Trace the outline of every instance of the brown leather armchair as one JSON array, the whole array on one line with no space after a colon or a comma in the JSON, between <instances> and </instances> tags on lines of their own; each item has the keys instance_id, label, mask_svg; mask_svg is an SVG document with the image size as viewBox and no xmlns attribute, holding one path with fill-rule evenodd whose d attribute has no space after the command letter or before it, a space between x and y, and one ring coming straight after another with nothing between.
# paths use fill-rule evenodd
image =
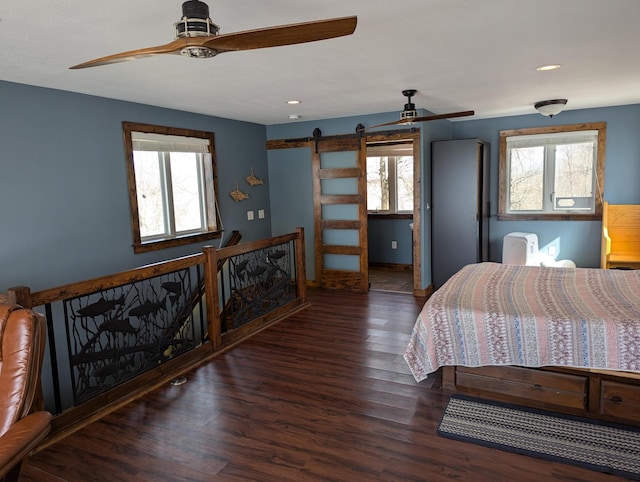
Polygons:
<instances>
[{"instance_id":1,"label":"brown leather armchair","mask_svg":"<svg viewBox=\"0 0 640 482\"><path fill-rule=\"evenodd\" d=\"M45 343L45 322L43 316L33 311L11 304L0 304L0 480L17 480L23 459L43 440L50 430L51 414L34 406L34 400L41 395L41 372Z\"/></svg>"}]
</instances>

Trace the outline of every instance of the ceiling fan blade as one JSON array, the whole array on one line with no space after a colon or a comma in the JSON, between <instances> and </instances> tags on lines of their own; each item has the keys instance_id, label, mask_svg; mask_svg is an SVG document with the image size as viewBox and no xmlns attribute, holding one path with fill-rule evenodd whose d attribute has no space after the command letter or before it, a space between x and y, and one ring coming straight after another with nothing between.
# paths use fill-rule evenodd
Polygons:
<instances>
[{"instance_id":1,"label":"ceiling fan blade","mask_svg":"<svg viewBox=\"0 0 640 482\"><path fill-rule=\"evenodd\" d=\"M472 109L468 111L463 111L443 114L431 115L427 116L417 117L412 120L415 122L424 122L434 120L454 118L460 117L471 116L475 115L475 113Z\"/></svg>"},{"instance_id":2,"label":"ceiling fan blade","mask_svg":"<svg viewBox=\"0 0 640 482\"><path fill-rule=\"evenodd\" d=\"M211 36L182 37L164 45L123 52L92 60L70 67L70 69L80 69L127 61L162 54L177 54L187 47L200 47L213 50L213 54L227 51L248 50L296 44L328 39L353 34L358 20L356 16L338 18L271 27L234 33Z\"/></svg>"},{"instance_id":3,"label":"ceiling fan blade","mask_svg":"<svg viewBox=\"0 0 640 482\"><path fill-rule=\"evenodd\" d=\"M115 54L92 60L70 67L70 69L80 69L133 60L160 54L175 54L179 53L181 49L196 42L202 43L207 38L201 37L193 38L181 38L164 45L134 50Z\"/></svg>"},{"instance_id":4,"label":"ceiling fan blade","mask_svg":"<svg viewBox=\"0 0 640 482\"><path fill-rule=\"evenodd\" d=\"M371 126L370 129L379 127L397 125L404 125L411 124L419 122L425 122L434 120L454 118L460 117L471 116L476 113L472 110L468 111L463 111L451 113L433 115L417 117L402 119L397 121Z\"/></svg>"},{"instance_id":5,"label":"ceiling fan blade","mask_svg":"<svg viewBox=\"0 0 640 482\"><path fill-rule=\"evenodd\" d=\"M354 32L357 22L357 16L351 16L315 21L270 27L227 34L221 34L214 37L208 37L202 46L222 52L265 48L297 44L317 41L349 35Z\"/></svg>"}]
</instances>

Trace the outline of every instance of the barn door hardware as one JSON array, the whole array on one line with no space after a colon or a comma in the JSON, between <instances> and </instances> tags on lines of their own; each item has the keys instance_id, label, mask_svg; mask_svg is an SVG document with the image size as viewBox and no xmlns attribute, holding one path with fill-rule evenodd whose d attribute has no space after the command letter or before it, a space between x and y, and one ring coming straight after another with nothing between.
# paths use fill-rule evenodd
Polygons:
<instances>
[{"instance_id":1,"label":"barn door hardware","mask_svg":"<svg viewBox=\"0 0 640 482\"><path fill-rule=\"evenodd\" d=\"M358 150L361 150L361 141L364 135L365 130L365 126L361 123L358 123L356 127L355 132L357 133L358 139Z\"/></svg>"},{"instance_id":2,"label":"barn door hardware","mask_svg":"<svg viewBox=\"0 0 640 482\"><path fill-rule=\"evenodd\" d=\"M318 144L320 140L322 134L320 129L319 128L315 128L313 131L313 137L315 144L315 153L318 153Z\"/></svg>"}]
</instances>

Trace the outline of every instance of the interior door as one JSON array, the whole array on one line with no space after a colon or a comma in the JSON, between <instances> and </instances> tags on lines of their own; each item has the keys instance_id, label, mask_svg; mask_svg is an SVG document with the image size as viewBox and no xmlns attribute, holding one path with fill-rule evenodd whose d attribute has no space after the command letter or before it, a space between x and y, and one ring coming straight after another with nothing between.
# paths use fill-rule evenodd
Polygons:
<instances>
[{"instance_id":1,"label":"interior door","mask_svg":"<svg viewBox=\"0 0 640 482\"><path fill-rule=\"evenodd\" d=\"M314 188L314 226L316 262L316 281L319 286L329 288L364 292L368 291L368 254L366 192L366 152L365 139L358 137L318 140L312 152L312 164Z\"/></svg>"}]
</instances>

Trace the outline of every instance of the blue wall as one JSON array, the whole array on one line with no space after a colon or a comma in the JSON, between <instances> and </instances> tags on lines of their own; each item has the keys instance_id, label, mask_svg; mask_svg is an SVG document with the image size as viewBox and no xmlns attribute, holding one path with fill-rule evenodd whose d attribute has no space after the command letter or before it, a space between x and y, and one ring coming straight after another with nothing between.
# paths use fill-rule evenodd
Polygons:
<instances>
[{"instance_id":1,"label":"blue wall","mask_svg":"<svg viewBox=\"0 0 640 482\"><path fill-rule=\"evenodd\" d=\"M603 121L607 123L605 165L604 199L615 204L625 203L640 204L640 104L624 106L581 110L565 111L552 118L545 117L538 114L490 119L469 120L453 123L454 138L480 138L490 143L491 175L491 217L490 224L491 252L490 256L493 261L502 261L502 242L504 235L516 231L532 232L538 235L540 250L544 253L547 246L554 245L558 253L555 259L573 259L579 267L600 267L600 247L601 221L498 221L496 216L498 204L498 178L499 134L501 130Z\"/></svg>"},{"instance_id":2,"label":"blue wall","mask_svg":"<svg viewBox=\"0 0 640 482\"><path fill-rule=\"evenodd\" d=\"M277 149L268 152L272 217L278 225L273 234L290 231L296 226L305 226L307 274L308 279L315 280L315 267L313 221L313 202L311 172L311 149ZM430 260L431 242L430 211L428 207L430 196L430 175L431 141L450 139L453 134L452 123L445 120L426 123L419 125L421 136L420 140L422 153L419 161L422 180L421 187L421 197L424 201L420 219L421 233L420 237L422 258L421 287L426 287L431 283ZM376 114L315 121L299 122L267 126L267 139L287 139L311 137L314 129L320 128L323 136L355 133L356 126L360 123L367 126L398 120L398 112ZM369 243L370 254L369 259L373 262L412 264L411 232L408 225L411 221L378 221L371 223L374 237ZM398 240L398 249L392 251L390 247L392 238ZM405 125L398 129L407 129Z\"/></svg>"},{"instance_id":3,"label":"blue wall","mask_svg":"<svg viewBox=\"0 0 640 482\"><path fill-rule=\"evenodd\" d=\"M307 278L315 281L315 270L312 173L311 168L311 150L307 148L277 149L268 151L271 203L274 235L283 232L289 232L297 226L305 226L305 241ZM360 123L367 126L398 120L398 112L313 121L307 121L267 126L267 139L287 139L311 137L315 128L319 128L324 136L356 133L356 126ZM376 250L370 260L376 262L411 264L411 233L407 225L412 221L406 221L398 230L394 220L392 228L379 226L375 226L376 233L387 232L370 242L370 248ZM424 138L431 128L441 136L440 129L451 134L450 122L446 121L432 122L428 129L421 125L421 144L424 160L425 154L430 158L430 144ZM428 255L426 261L427 267L423 261L423 280L427 277L426 284L430 283L430 261ZM391 253L391 240L390 233L397 231L398 249ZM427 241L425 252L425 239L422 235L423 253L430 253L430 245ZM375 253L384 244L385 253ZM426 171L421 167L424 176ZM378 245L376 239L380 240Z\"/></svg>"},{"instance_id":4,"label":"blue wall","mask_svg":"<svg viewBox=\"0 0 640 482\"><path fill-rule=\"evenodd\" d=\"M368 236L369 262L372 263L413 265L412 250L412 234L410 225L413 221L410 219L389 219L369 217L368 222ZM397 249L392 249L392 241L397 241Z\"/></svg>"},{"instance_id":5,"label":"blue wall","mask_svg":"<svg viewBox=\"0 0 640 482\"><path fill-rule=\"evenodd\" d=\"M313 195L313 187L311 162L306 162L310 155L309 149L303 148L277 150L277 156L270 150L268 155L269 159L270 204L272 224L272 234L275 236L291 232L298 227L304 228L305 242L305 258L307 279L315 279L308 273L315 273L314 238Z\"/></svg>"},{"instance_id":6,"label":"blue wall","mask_svg":"<svg viewBox=\"0 0 640 482\"><path fill-rule=\"evenodd\" d=\"M36 291L110 274L151 263L201 251L202 243L135 255L133 251L122 129L122 121L128 121L202 130L214 132L222 218L226 240L234 229L241 231L243 242L270 237L271 231L265 126L137 104L0 81L0 204L3 208L0 238L0 292L14 286L25 285ZM236 203L228 195L234 188L237 179L242 190L251 196L248 200ZM256 177L266 180L264 185L252 187L244 181L252 166ZM249 222L245 213L254 209L256 220ZM257 219L257 209L265 209L265 219Z\"/></svg>"},{"instance_id":7,"label":"blue wall","mask_svg":"<svg viewBox=\"0 0 640 482\"><path fill-rule=\"evenodd\" d=\"M313 209L310 151L306 149L265 150L265 139L308 137L317 126L325 136L352 133L358 123L369 125L397 120L397 112L267 126L0 81L0 201L3 207L3 227L0 237L0 292L17 285L26 285L37 291L200 251L202 245L191 245L137 255L133 254L121 121L130 121L211 131L215 133L219 186L225 238L236 228L247 242L293 231L294 227L304 226L307 242L307 276L314 280ZM422 218L421 222L422 288L430 284L430 142L436 140L455 138L481 138L491 143L491 260L500 261L503 235L513 231L536 232L542 248L553 242L559 250L558 258L570 258L580 266L599 266L600 221L496 221L497 204L498 131L524 127L607 121L605 199L612 203L640 203L640 105L566 111L551 119L536 114L492 119L429 122L421 125ZM236 179L250 198L236 204L227 194L235 188ZM244 180L251 168L266 184L251 188ZM247 221L247 210L265 209L266 218ZM404 244L399 241L398 256L405 256Z\"/></svg>"},{"instance_id":8,"label":"blue wall","mask_svg":"<svg viewBox=\"0 0 640 482\"><path fill-rule=\"evenodd\" d=\"M478 120L428 122L420 125L422 154L421 162L423 207L421 221L422 289L431 283L430 264L431 239L430 188L431 142L435 140L479 138L490 143L491 181L490 260L500 262L502 257L502 243L504 235L516 231L533 232L538 235L540 248L544 253L552 244L556 249L556 259L572 259L580 267L599 267L601 221L497 221L499 130L603 121L607 123L607 137L604 198L611 203L640 203L640 104L603 108L565 111L551 119L537 114ZM268 152L269 172L278 172L278 178L270 178L273 215L282 230L287 231L298 225L306 226L307 252L307 272L309 279L314 279L312 201L310 155L309 149L297 149L295 153L286 153L287 149ZM391 121L398 117L395 112L375 115L283 124L267 127L267 138L272 139L311 137L314 128L319 127L324 135L351 134L359 122L368 125ZM287 214L286 207L298 205L295 213ZM398 256L406 256L399 243ZM308 206L303 213L300 204ZM390 245L390 239L383 242Z\"/></svg>"}]
</instances>

